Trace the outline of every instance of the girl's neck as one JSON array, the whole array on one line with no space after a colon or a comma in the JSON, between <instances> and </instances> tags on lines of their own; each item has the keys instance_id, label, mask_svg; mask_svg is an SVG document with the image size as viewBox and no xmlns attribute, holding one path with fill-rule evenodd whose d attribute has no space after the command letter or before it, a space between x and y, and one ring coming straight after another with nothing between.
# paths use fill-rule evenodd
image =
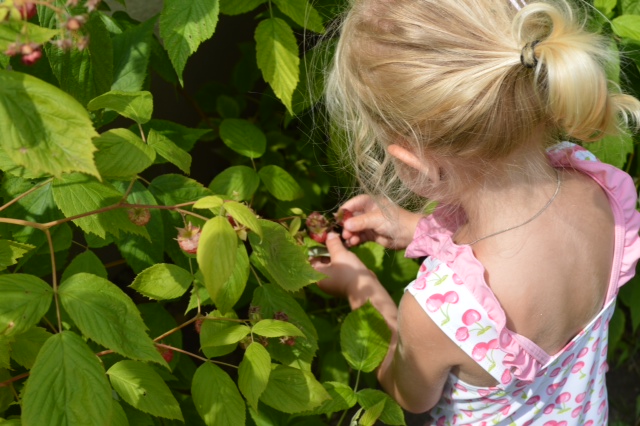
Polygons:
<instances>
[{"instance_id":1,"label":"girl's neck","mask_svg":"<svg viewBox=\"0 0 640 426\"><path fill-rule=\"evenodd\" d=\"M468 221L458 234L456 239L461 243L468 243L500 231L511 228L515 229L533 217L543 209L551 206L546 206L554 196L558 187L558 175L549 162L544 152L529 153L525 156L513 157L501 167L500 172L495 175L488 176L483 182L463 194L460 204L466 214Z\"/></svg>"}]
</instances>

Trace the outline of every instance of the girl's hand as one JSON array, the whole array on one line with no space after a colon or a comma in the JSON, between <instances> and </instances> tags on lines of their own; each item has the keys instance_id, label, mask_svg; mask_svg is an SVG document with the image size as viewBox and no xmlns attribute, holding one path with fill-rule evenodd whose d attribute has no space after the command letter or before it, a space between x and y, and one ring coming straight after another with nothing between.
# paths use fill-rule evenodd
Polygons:
<instances>
[{"instance_id":1,"label":"girl's hand","mask_svg":"<svg viewBox=\"0 0 640 426\"><path fill-rule=\"evenodd\" d=\"M405 249L412 240L416 227L423 215L412 213L390 203L386 203L381 207L370 195L359 195L346 202L341 208L353 212L353 217L345 221L342 236L349 246L354 246L369 241L374 241L387 248L396 249Z\"/></svg>"},{"instance_id":2,"label":"girl's hand","mask_svg":"<svg viewBox=\"0 0 640 426\"><path fill-rule=\"evenodd\" d=\"M330 295L352 299L359 299L362 289L380 286L376 276L364 265L356 255L345 248L338 234L333 232L328 234L326 245L331 257L319 257L311 259L311 264L318 271L328 276L318 283L319 288Z\"/></svg>"}]
</instances>

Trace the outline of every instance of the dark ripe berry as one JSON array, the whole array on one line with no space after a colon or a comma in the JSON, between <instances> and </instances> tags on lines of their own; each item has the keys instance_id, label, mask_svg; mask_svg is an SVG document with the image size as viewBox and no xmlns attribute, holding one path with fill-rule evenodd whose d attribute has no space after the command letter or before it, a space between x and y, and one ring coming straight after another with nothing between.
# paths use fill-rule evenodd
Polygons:
<instances>
[{"instance_id":1,"label":"dark ripe berry","mask_svg":"<svg viewBox=\"0 0 640 426\"><path fill-rule=\"evenodd\" d=\"M326 231L322 231L324 232L318 234L313 232L309 232L309 236L314 240L319 243L323 244L326 242L327 236L328 235Z\"/></svg>"},{"instance_id":2,"label":"dark ripe berry","mask_svg":"<svg viewBox=\"0 0 640 426\"><path fill-rule=\"evenodd\" d=\"M32 18L36 15L37 11L36 4L32 2L27 1L20 5L18 7L19 11L22 19L28 20Z\"/></svg>"},{"instance_id":3,"label":"dark ripe berry","mask_svg":"<svg viewBox=\"0 0 640 426\"><path fill-rule=\"evenodd\" d=\"M150 220L151 216L150 210L145 208L128 208L127 213L129 218L132 223L138 226L144 226L148 224Z\"/></svg>"},{"instance_id":4,"label":"dark ripe berry","mask_svg":"<svg viewBox=\"0 0 640 426\"><path fill-rule=\"evenodd\" d=\"M232 226L233 227L235 228L237 225L237 224L233 217L229 216L227 216L227 218L229 222Z\"/></svg>"},{"instance_id":5,"label":"dark ripe berry","mask_svg":"<svg viewBox=\"0 0 640 426\"><path fill-rule=\"evenodd\" d=\"M274 313L274 319L282 321L289 321L289 318L287 314L281 311L278 311Z\"/></svg>"},{"instance_id":6,"label":"dark ripe berry","mask_svg":"<svg viewBox=\"0 0 640 426\"><path fill-rule=\"evenodd\" d=\"M174 356L174 351L170 349L163 347L157 346L157 349L160 353L163 358L167 363L171 362Z\"/></svg>"},{"instance_id":7,"label":"dark ripe berry","mask_svg":"<svg viewBox=\"0 0 640 426\"><path fill-rule=\"evenodd\" d=\"M176 228L178 231L178 236L176 239L181 249L185 252L189 254L196 254L199 242L200 234L200 228L193 225L189 221L185 228Z\"/></svg>"},{"instance_id":8,"label":"dark ripe berry","mask_svg":"<svg viewBox=\"0 0 640 426\"><path fill-rule=\"evenodd\" d=\"M295 337L289 336L283 336L285 337L280 337L279 341L282 344L290 346L294 346L296 341Z\"/></svg>"},{"instance_id":9,"label":"dark ripe berry","mask_svg":"<svg viewBox=\"0 0 640 426\"><path fill-rule=\"evenodd\" d=\"M341 209L336 213L334 215L336 222L336 224L340 226L344 226L344 222L352 217L353 217L353 213L349 210L345 209Z\"/></svg>"}]
</instances>

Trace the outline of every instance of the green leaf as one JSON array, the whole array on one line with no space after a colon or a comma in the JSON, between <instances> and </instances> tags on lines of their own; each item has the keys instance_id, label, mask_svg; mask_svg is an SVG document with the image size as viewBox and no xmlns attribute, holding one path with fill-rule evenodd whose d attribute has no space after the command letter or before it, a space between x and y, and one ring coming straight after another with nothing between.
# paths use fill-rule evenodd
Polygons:
<instances>
[{"instance_id":1,"label":"green leaf","mask_svg":"<svg viewBox=\"0 0 640 426\"><path fill-rule=\"evenodd\" d=\"M250 332L266 337L296 336L304 336L304 334L294 325L288 322L272 319L263 319L255 324L252 328Z\"/></svg>"},{"instance_id":2,"label":"green leaf","mask_svg":"<svg viewBox=\"0 0 640 426\"><path fill-rule=\"evenodd\" d=\"M608 136L597 142L590 143L587 147L594 155L603 162L614 165L619 168L623 168L627 161L628 155L632 153L634 149L633 140L630 134L625 134L617 136Z\"/></svg>"},{"instance_id":3,"label":"green leaf","mask_svg":"<svg viewBox=\"0 0 640 426\"><path fill-rule=\"evenodd\" d=\"M150 238L148 239L138 235L125 235L116 241L119 250L123 257L127 260L127 264L132 268L135 273L139 273L143 270L153 265L164 261L165 235L163 219L161 210L155 209L150 209L151 218L148 224L144 227L148 232ZM157 205L156 199L138 180L134 185L127 201L132 204L151 205ZM114 182L114 186L123 194L129 186L130 182Z\"/></svg>"},{"instance_id":4,"label":"green leaf","mask_svg":"<svg viewBox=\"0 0 640 426\"><path fill-rule=\"evenodd\" d=\"M203 227L199 242L197 254L197 261L204 278L204 284L213 300L222 289L224 285L232 276L234 272L237 256L237 251L238 237L227 219L219 216L207 221Z\"/></svg>"},{"instance_id":5,"label":"green leaf","mask_svg":"<svg viewBox=\"0 0 640 426\"><path fill-rule=\"evenodd\" d=\"M209 187L214 193L228 196L235 200L250 200L259 186L260 182L259 176L255 170L246 166L233 166L224 170L216 176L210 184Z\"/></svg>"},{"instance_id":6,"label":"green leaf","mask_svg":"<svg viewBox=\"0 0 640 426\"><path fill-rule=\"evenodd\" d=\"M620 37L628 38L633 40L640 41L640 15L621 15L611 21L613 32Z\"/></svg>"},{"instance_id":7,"label":"green leaf","mask_svg":"<svg viewBox=\"0 0 640 426\"><path fill-rule=\"evenodd\" d=\"M233 272L230 278L220 286L214 294L209 293L211 298L219 310L223 313L230 311L238 301L242 295L246 286L250 271L250 266L249 259L246 248L243 242L238 239L237 243L236 258Z\"/></svg>"},{"instance_id":8,"label":"green leaf","mask_svg":"<svg viewBox=\"0 0 640 426\"><path fill-rule=\"evenodd\" d=\"M20 274L11 274L9 275L0 275L0 334L8 336L19 334L26 331L39 322L48 310L53 296L52 288L44 281L32 275Z\"/></svg>"},{"instance_id":9,"label":"green leaf","mask_svg":"<svg viewBox=\"0 0 640 426\"><path fill-rule=\"evenodd\" d=\"M402 408L388 395L381 391L374 389L363 389L357 393L358 403L367 410L373 410L373 407L382 402L383 402L384 408L380 414L379 417L381 421L388 425L405 425L404 414Z\"/></svg>"},{"instance_id":10,"label":"green leaf","mask_svg":"<svg viewBox=\"0 0 640 426\"><path fill-rule=\"evenodd\" d=\"M14 341L14 338L11 336L6 336L0 335L0 376L3 376L2 372L6 370L11 368L10 358L11 358L10 354L12 350L11 345ZM0 413L3 409L3 399L4 393L2 389L0 389Z\"/></svg>"},{"instance_id":11,"label":"green leaf","mask_svg":"<svg viewBox=\"0 0 640 426\"><path fill-rule=\"evenodd\" d=\"M153 342L146 333L146 328L134 303L126 294L115 285L104 279L88 273L79 273L72 276L62 283L59 289L60 301L67 312L84 335L98 343L120 354L133 359L151 361L166 365L165 361L155 347Z\"/></svg>"},{"instance_id":12,"label":"green leaf","mask_svg":"<svg viewBox=\"0 0 640 426\"><path fill-rule=\"evenodd\" d=\"M74 97L83 105L87 104L90 100L110 90L113 80L113 49L110 35L98 13L90 15L88 21L79 32L90 39L88 47L82 50L74 49L65 51L52 45L44 45L53 72L60 84L60 88ZM42 25L54 29L58 24L58 19L55 12L49 8L41 8L38 14ZM64 7L64 0L57 0L57 7ZM61 100L57 105L62 105Z\"/></svg>"},{"instance_id":13,"label":"green leaf","mask_svg":"<svg viewBox=\"0 0 640 426\"><path fill-rule=\"evenodd\" d=\"M206 196L213 195L210 191L197 181L181 175L173 174L163 174L154 179L149 187L150 191L159 202L165 205L174 205L196 201Z\"/></svg>"},{"instance_id":14,"label":"green leaf","mask_svg":"<svg viewBox=\"0 0 640 426\"><path fill-rule=\"evenodd\" d=\"M74 173L53 180L52 188L53 196L57 205L67 218L87 213L119 203L123 195L111 185L104 182L99 182L95 178L78 173ZM141 235L148 238L148 234L145 228L134 225L129 219L124 209L115 209L98 214L94 214L74 220L74 223L87 233L92 233L105 239L107 231L118 238L120 231Z\"/></svg>"},{"instance_id":15,"label":"green leaf","mask_svg":"<svg viewBox=\"0 0 640 426\"><path fill-rule=\"evenodd\" d=\"M149 329L148 334L153 337L161 336L169 330L175 329L178 325L172 314L168 312L162 304L153 302L138 304L137 307L145 324ZM168 345L180 349L183 347L182 331L179 330L161 339L158 343ZM180 353L174 352L173 358L169 363L170 370L174 371L183 356ZM166 370L162 368L155 368L159 374L170 376Z\"/></svg>"},{"instance_id":16,"label":"green leaf","mask_svg":"<svg viewBox=\"0 0 640 426\"><path fill-rule=\"evenodd\" d=\"M218 20L219 7L218 0L192 0L186 3L181 0L165 0L164 7L160 16L160 33L172 63L178 75L181 85L184 85L182 77L187 60L197 49L200 44L211 37L215 30Z\"/></svg>"},{"instance_id":17,"label":"green leaf","mask_svg":"<svg viewBox=\"0 0 640 426\"><path fill-rule=\"evenodd\" d=\"M260 5L268 1L266 0L220 0L220 13L228 15L236 15L245 13L249 12L253 10Z\"/></svg>"},{"instance_id":18,"label":"green leaf","mask_svg":"<svg viewBox=\"0 0 640 426\"><path fill-rule=\"evenodd\" d=\"M45 425L68 426L84 425L89 426L109 426L112 414L112 401L111 390L100 361L82 339L73 332L64 331L50 337L39 352L26 384L22 400L22 425L27 426Z\"/></svg>"},{"instance_id":19,"label":"green leaf","mask_svg":"<svg viewBox=\"0 0 640 426\"><path fill-rule=\"evenodd\" d=\"M77 171L99 176L93 160L93 153L96 149L90 140L97 134L85 109L70 96L59 89L34 77L25 74L0 70L0 126L3 130L2 146L7 156L17 165L26 167L32 173L41 173L59 176L66 172Z\"/></svg>"},{"instance_id":20,"label":"green leaf","mask_svg":"<svg viewBox=\"0 0 640 426\"><path fill-rule=\"evenodd\" d=\"M209 333L203 336L201 332L201 336L200 341L203 348L207 347L228 346L237 343L246 337L251 332L251 328L244 324L238 323L229 323L222 330L218 330L217 334ZM222 320L215 320L222 322L229 322ZM204 320L207 322L212 320Z\"/></svg>"},{"instance_id":21,"label":"green leaf","mask_svg":"<svg viewBox=\"0 0 640 426\"><path fill-rule=\"evenodd\" d=\"M384 247L379 244L372 242L367 242L357 246L352 250L365 265L369 269L375 271L381 270L385 256L385 251Z\"/></svg>"},{"instance_id":22,"label":"green leaf","mask_svg":"<svg viewBox=\"0 0 640 426\"><path fill-rule=\"evenodd\" d=\"M95 161L101 176L104 178L116 178L129 179L144 171L153 164L156 154L155 150L141 140L138 136L126 129L119 128L110 130L104 133L98 138L94 139L94 143L98 150L95 154Z\"/></svg>"},{"instance_id":23,"label":"green leaf","mask_svg":"<svg viewBox=\"0 0 640 426\"><path fill-rule=\"evenodd\" d=\"M287 413L295 413L310 410L318 406L324 401L331 397L324 388L315 378L312 373L295 368L279 365L274 365L270 375L267 386L260 398L262 402L280 411Z\"/></svg>"},{"instance_id":24,"label":"green leaf","mask_svg":"<svg viewBox=\"0 0 640 426\"><path fill-rule=\"evenodd\" d=\"M382 315L368 302L360 308L351 312L343 322L340 333L340 341L343 355L347 361L353 368L365 372L370 372L380 365L387 354L391 333Z\"/></svg>"},{"instance_id":25,"label":"green leaf","mask_svg":"<svg viewBox=\"0 0 640 426\"><path fill-rule=\"evenodd\" d=\"M238 223L248 228L262 238L263 238L262 228L255 213L249 208L243 204L233 201L227 201L223 206L229 215Z\"/></svg>"},{"instance_id":26,"label":"green leaf","mask_svg":"<svg viewBox=\"0 0 640 426\"><path fill-rule=\"evenodd\" d=\"M292 29L284 20L277 18L269 18L260 22L255 33L255 38L257 45L257 60L258 66L262 72L264 80L269 83L277 97L282 101L290 113L292 113L292 96L299 79L299 54L297 42Z\"/></svg>"},{"instance_id":27,"label":"green leaf","mask_svg":"<svg viewBox=\"0 0 640 426\"><path fill-rule=\"evenodd\" d=\"M315 8L306 0L274 0L274 2L282 12L291 18L297 24L305 28L318 33L322 33L325 31L321 17Z\"/></svg>"},{"instance_id":28,"label":"green leaf","mask_svg":"<svg viewBox=\"0 0 640 426\"><path fill-rule=\"evenodd\" d=\"M640 277L636 275L632 280L620 289L619 297L622 303L629 308L632 327L632 331L634 334L640 325Z\"/></svg>"},{"instance_id":29,"label":"green leaf","mask_svg":"<svg viewBox=\"0 0 640 426\"><path fill-rule=\"evenodd\" d=\"M234 327L238 324L236 321L229 321L222 319L218 319L214 320L210 319L205 319L201 326L200 341L202 352L209 358L211 358L225 355L234 351L237 345L238 344L234 343L228 345L220 346L207 345L207 342L214 341L219 338L216 336L228 334L228 330ZM235 312L231 311L223 315L217 309L207 315L208 318L225 318L235 320L237 320L237 316Z\"/></svg>"},{"instance_id":30,"label":"green leaf","mask_svg":"<svg viewBox=\"0 0 640 426\"><path fill-rule=\"evenodd\" d=\"M623 14L628 15L640 15L640 1L638 0L622 0L621 3ZM614 0L610 0L608 1L612 1Z\"/></svg>"},{"instance_id":31,"label":"green leaf","mask_svg":"<svg viewBox=\"0 0 640 426\"><path fill-rule=\"evenodd\" d=\"M11 345L11 357L19 364L28 369L32 368L36 360L36 358L40 350L47 340L52 334L43 328L37 327L33 327L25 332L15 336L15 340Z\"/></svg>"},{"instance_id":32,"label":"green leaf","mask_svg":"<svg viewBox=\"0 0 640 426\"><path fill-rule=\"evenodd\" d=\"M53 29L43 28L37 25L23 21L8 20L10 21L4 21L0 27L0 51L4 52L8 50L9 45L18 42L43 44L47 42L57 35L58 31Z\"/></svg>"},{"instance_id":33,"label":"green leaf","mask_svg":"<svg viewBox=\"0 0 640 426\"><path fill-rule=\"evenodd\" d=\"M617 0L594 0L594 7L595 7L601 12L605 15L609 17L611 13L615 7L617 3Z\"/></svg>"},{"instance_id":34,"label":"green leaf","mask_svg":"<svg viewBox=\"0 0 640 426\"><path fill-rule=\"evenodd\" d=\"M260 178L267 188L270 193L278 199L284 201L291 201L301 197L305 194L302 189L296 181L287 171L276 165L268 165L261 168L258 173Z\"/></svg>"},{"instance_id":35,"label":"green leaf","mask_svg":"<svg viewBox=\"0 0 640 426\"><path fill-rule=\"evenodd\" d=\"M238 373L238 387L249 403L254 410L258 410L258 401L260 396L266 388L271 370L271 359L269 353L260 343L252 342L247 348L245 352L244 357L239 366Z\"/></svg>"},{"instance_id":36,"label":"green leaf","mask_svg":"<svg viewBox=\"0 0 640 426\"><path fill-rule=\"evenodd\" d=\"M139 25L133 26L127 29L123 32L113 37L114 79L111 90L134 92L138 91L142 89L147 75L147 71L151 55L151 45L153 37L153 30L156 22L156 18L152 18Z\"/></svg>"},{"instance_id":37,"label":"green leaf","mask_svg":"<svg viewBox=\"0 0 640 426\"><path fill-rule=\"evenodd\" d=\"M291 295L278 286L271 284L264 284L254 291L254 295L251 305L260 312L263 318L273 318L276 313L287 315L290 323L294 325L305 334L305 339L296 339L294 346L284 345L275 340L266 347L273 358L285 364L309 370L318 347L317 341L318 337L314 326L305 311Z\"/></svg>"},{"instance_id":38,"label":"green leaf","mask_svg":"<svg viewBox=\"0 0 640 426\"><path fill-rule=\"evenodd\" d=\"M86 251L77 255L67 267L64 272L61 278L61 283L73 275L82 272L91 273L105 279L108 279L108 274L104 265L98 256L90 250L86 250Z\"/></svg>"},{"instance_id":39,"label":"green leaf","mask_svg":"<svg viewBox=\"0 0 640 426\"><path fill-rule=\"evenodd\" d=\"M176 144L180 148L187 152L190 152L197 141L205 135L211 133L211 129L195 129L186 127L171 121L153 119L142 126L146 134L149 134L151 130L153 130L168 138ZM157 159L156 162L162 162Z\"/></svg>"},{"instance_id":40,"label":"green leaf","mask_svg":"<svg viewBox=\"0 0 640 426\"><path fill-rule=\"evenodd\" d=\"M244 425L246 420L246 410L244 402L235 384L228 374L214 364L208 363L204 363L197 370L194 376L191 390L196 408L202 418L207 426L231 426Z\"/></svg>"},{"instance_id":41,"label":"green leaf","mask_svg":"<svg viewBox=\"0 0 640 426\"><path fill-rule=\"evenodd\" d=\"M161 133L151 129L147 137L148 145L156 151L156 153L171 163L175 165L182 171L187 174L189 174L192 161L192 158L190 154L178 146L170 139Z\"/></svg>"},{"instance_id":42,"label":"green leaf","mask_svg":"<svg viewBox=\"0 0 640 426\"><path fill-rule=\"evenodd\" d=\"M385 402L386 401L382 400L372 406L364 412L358 423L359 425L364 426L374 426L374 425L380 416L385 406Z\"/></svg>"},{"instance_id":43,"label":"green leaf","mask_svg":"<svg viewBox=\"0 0 640 426\"><path fill-rule=\"evenodd\" d=\"M246 120L242 119L229 118L222 121L220 128L220 137L227 146L236 152L250 158L258 158L262 156L266 149L266 137L262 131L256 126Z\"/></svg>"},{"instance_id":44,"label":"green leaf","mask_svg":"<svg viewBox=\"0 0 640 426\"><path fill-rule=\"evenodd\" d=\"M123 116L131 119L140 124L147 123L151 118L153 111L153 96L149 91L132 92L128 92L113 90L93 99L89 102L87 108L91 111L102 109L107 109L112 110Z\"/></svg>"},{"instance_id":45,"label":"green leaf","mask_svg":"<svg viewBox=\"0 0 640 426\"><path fill-rule=\"evenodd\" d=\"M151 366L137 361L125 360L113 365L107 372L112 385L121 398L136 409L158 417L183 421L183 417L178 403L166 384Z\"/></svg>"},{"instance_id":46,"label":"green leaf","mask_svg":"<svg viewBox=\"0 0 640 426\"><path fill-rule=\"evenodd\" d=\"M153 266L143 271L138 275L130 286L141 294L155 300L167 300L179 298L188 290L193 281L192 273L172 264L161 263Z\"/></svg>"},{"instance_id":47,"label":"green leaf","mask_svg":"<svg viewBox=\"0 0 640 426\"><path fill-rule=\"evenodd\" d=\"M14 402L14 395L12 389L6 386L4 388L0 388L0 412L5 412ZM0 369L0 381L4 382L5 381L11 379L11 375L7 369ZM3 426L21 426L20 419L13 419L5 422L0 421Z\"/></svg>"},{"instance_id":48,"label":"green leaf","mask_svg":"<svg viewBox=\"0 0 640 426\"><path fill-rule=\"evenodd\" d=\"M0 271L4 270L9 266L16 264L18 259L31 250L35 248L34 246L27 244L22 244L14 241L1 239L0 242Z\"/></svg>"},{"instance_id":49,"label":"green leaf","mask_svg":"<svg viewBox=\"0 0 640 426\"><path fill-rule=\"evenodd\" d=\"M112 399L112 404L113 406L112 411L113 415L111 421L110 426L129 426L130 424L125 412L120 404L114 399ZM140 426L139 424L135 426Z\"/></svg>"},{"instance_id":50,"label":"green leaf","mask_svg":"<svg viewBox=\"0 0 640 426\"><path fill-rule=\"evenodd\" d=\"M345 384L337 382L327 382L322 384L325 389L331 398L325 401L318 407L313 410L310 414L330 414L339 411L346 410L354 406L357 402L357 398L355 393L351 387Z\"/></svg>"},{"instance_id":51,"label":"green leaf","mask_svg":"<svg viewBox=\"0 0 640 426\"><path fill-rule=\"evenodd\" d=\"M296 291L309 284L319 281L324 276L313 269L309 263L307 255L302 247L298 246L285 228L279 224L261 219L259 222L265 235L262 239L257 235L249 234L249 238L253 252L251 256L251 261L260 271L266 275L271 282L280 286L287 291Z\"/></svg>"},{"instance_id":52,"label":"green leaf","mask_svg":"<svg viewBox=\"0 0 640 426\"><path fill-rule=\"evenodd\" d=\"M196 202L193 206L194 209L218 209L223 206L224 200L217 196L208 196L203 198L202 198Z\"/></svg>"}]
</instances>

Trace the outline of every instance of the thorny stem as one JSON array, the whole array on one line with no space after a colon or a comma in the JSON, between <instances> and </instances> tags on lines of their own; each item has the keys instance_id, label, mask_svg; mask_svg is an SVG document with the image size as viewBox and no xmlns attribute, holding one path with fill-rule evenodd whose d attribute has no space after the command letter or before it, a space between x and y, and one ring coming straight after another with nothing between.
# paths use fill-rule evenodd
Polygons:
<instances>
[{"instance_id":1,"label":"thorny stem","mask_svg":"<svg viewBox=\"0 0 640 426\"><path fill-rule=\"evenodd\" d=\"M201 360L205 362L210 362L238 369L239 367L234 365L215 360L208 359L187 351L171 346L163 344L157 343L156 342L156 346L159 347L172 350L181 353L185 354L197 359Z\"/></svg>"},{"instance_id":2,"label":"thorny stem","mask_svg":"<svg viewBox=\"0 0 640 426\"><path fill-rule=\"evenodd\" d=\"M13 199L2 206L0 207L0 211L4 210L13 204L17 202L28 195L36 191L47 184L51 183L53 179L54 178L50 178L36 185L32 188Z\"/></svg>"},{"instance_id":3,"label":"thorny stem","mask_svg":"<svg viewBox=\"0 0 640 426\"><path fill-rule=\"evenodd\" d=\"M54 300L56 308L56 312L58 325L58 332L62 332L62 325L58 294L57 272L55 256L55 252L50 230L46 228L44 231L47 238L51 257L52 273L52 283L54 295Z\"/></svg>"}]
</instances>

